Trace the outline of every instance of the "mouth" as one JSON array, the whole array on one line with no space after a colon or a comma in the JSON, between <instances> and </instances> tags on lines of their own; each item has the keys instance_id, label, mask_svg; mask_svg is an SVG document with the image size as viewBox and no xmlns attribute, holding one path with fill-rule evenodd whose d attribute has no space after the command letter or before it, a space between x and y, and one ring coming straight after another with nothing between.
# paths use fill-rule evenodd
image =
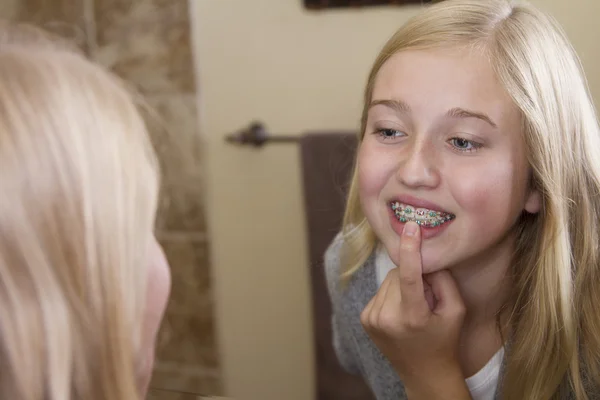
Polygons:
<instances>
[{"instance_id":1,"label":"mouth","mask_svg":"<svg viewBox=\"0 0 600 400\"><path fill-rule=\"evenodd\" d=\"M422 227L436 227L445 224L445 223L454 219L456 215L442 211L413 206L409 204L405 204L397 201L392 201L389 205L397 220L403 223L410 221L414 221Z\"/></svg>"}]
</instances>

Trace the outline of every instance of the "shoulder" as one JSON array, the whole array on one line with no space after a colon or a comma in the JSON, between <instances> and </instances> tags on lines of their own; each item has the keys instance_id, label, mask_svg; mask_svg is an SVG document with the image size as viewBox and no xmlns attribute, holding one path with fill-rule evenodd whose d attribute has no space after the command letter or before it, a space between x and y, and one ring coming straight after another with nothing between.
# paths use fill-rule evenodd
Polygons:
<instances>
[{"instance_id":1,"label":"shoulder","mask_svg":"<svg viewBox=\"0 0 600 400\"><path fill-rule=\"evenodd\" d=\"M325 252L324 257L324 263L327 270L337 269L338 273L340 269L342 248L344 243L343 234L342 232L338 232L332 241L328 246Z\"/></svg>"},{"instance_id":2,"label":"shoulder","mask_svg":"<svg viewBox=\"0 0 600 400\"><path fill-rule=\"evenodd\" d=\"M341 281L342 264L341 259L342 248L344 244L343 234L339 231L327 248L324 255L324 260L325 276L329 290L332 295L338 291L338 286Z\"/></svg>"}]
</instances>

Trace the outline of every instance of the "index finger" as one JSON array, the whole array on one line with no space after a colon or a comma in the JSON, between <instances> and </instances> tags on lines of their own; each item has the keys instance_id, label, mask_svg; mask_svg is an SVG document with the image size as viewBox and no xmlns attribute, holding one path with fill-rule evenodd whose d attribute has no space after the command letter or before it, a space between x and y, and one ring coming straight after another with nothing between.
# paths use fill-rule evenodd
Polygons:
<instances>
[{"instance_id":1,"label":"index finger","mask_svg":"<svg viewBox=\"0 0 600 400\"><path fill-rule=\"evenodd\" d=\"M430 311L425 297L422 273L421 248L421 237L420 226L413 221L408 221L405 225L401 238L397 253L398 267L398 277L400 286L401 300L404 309L414 311L418 313Z\"/></svg>"}]
</instances>

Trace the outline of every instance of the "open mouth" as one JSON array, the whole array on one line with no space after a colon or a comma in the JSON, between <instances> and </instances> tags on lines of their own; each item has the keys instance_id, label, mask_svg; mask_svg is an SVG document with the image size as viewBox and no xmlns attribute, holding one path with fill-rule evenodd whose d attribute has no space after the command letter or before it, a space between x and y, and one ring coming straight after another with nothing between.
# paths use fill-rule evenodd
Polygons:
<instances>
[{"instance_id":1,"label":"open mouth","mask_svg":"<svg viewBox=\"0 0 600 400\"><path fill-rule=\"evenodd\" d=\"M403 223L410 221L414 221L421 226L426 227L437 227L455 218L455 215L450 213L423 208L419 208L406 204L395 201L390 203L390 206L396 218Z\"/></svg>"}]
</instances>

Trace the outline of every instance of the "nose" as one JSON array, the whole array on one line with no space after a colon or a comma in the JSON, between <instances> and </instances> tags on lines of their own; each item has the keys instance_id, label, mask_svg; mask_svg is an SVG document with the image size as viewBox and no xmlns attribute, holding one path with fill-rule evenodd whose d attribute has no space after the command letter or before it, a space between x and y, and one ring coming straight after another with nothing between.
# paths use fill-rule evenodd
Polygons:
<instances>
[{"instance_id":1,"label":"nose","mask_svg":"<svg viewBox=\"0 0 600 400\"><path fill-rule=\"evenodd\" d=\"M440 177L438 165L441 161L439 156L436 152L433 145L425 141L420 141L414 143L406 148L398 167L396 174L398 180L404 185L411 188L433 188L440 184Z\"/></svg>"}]
</instances>

